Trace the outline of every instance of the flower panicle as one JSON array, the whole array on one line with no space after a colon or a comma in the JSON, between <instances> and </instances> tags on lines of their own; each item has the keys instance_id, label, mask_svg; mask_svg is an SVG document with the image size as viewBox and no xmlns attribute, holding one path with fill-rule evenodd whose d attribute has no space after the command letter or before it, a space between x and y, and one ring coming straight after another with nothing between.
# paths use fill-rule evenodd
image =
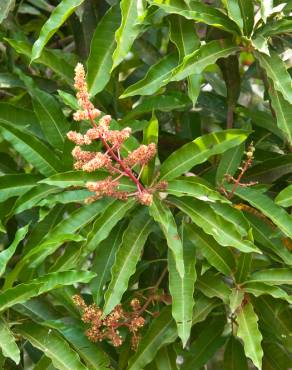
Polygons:
<instances>
[{"instance_id":1,"label":"flower panicle","mask_svg":"<svg viewBox=\"0 0 292 370\"><path fill-rule=\"evenodd\" d=\"M167 186L165 182L156 184L151 187L145 188L139 179L145 165L155 158L157 151L156 144L141 145L136 149L130 152L126 156L122 156L121 152L124 142L131 136L131 128L127 127L120 130L115 130L110 127L112 119L110 115L105 115L101 116L101 112L91 103L87 85L85 78L85 71L82 64L78 63L75 69L75 81L74 86L77 91L76 95L80 109L73 114L73 120L78 121L88 120L92 125L84 134L74 131L69 131L66 137L76 145L72 151L72 155L75 160L74 167L75 169L87 172L93 172L100 169L103 169L109 172L110 176L103 180L94 182L89 182L85 185L94 194L86 200L87 204L103 197L112 197L117 199L126 200L131 196L135 196L136 200L140 203L147 206L151 205L154 192L163 189ZM120 183L119 179L123 177L130 179L135 185L138 190L131 193L119 190ZM101 142L103 148L98 151L87 151L82 149L81 146L94 144L97 141ZM98 122L94 121L98 117ZM139 170L139 173L134 171Z\"/></svg>"}]
</instances>

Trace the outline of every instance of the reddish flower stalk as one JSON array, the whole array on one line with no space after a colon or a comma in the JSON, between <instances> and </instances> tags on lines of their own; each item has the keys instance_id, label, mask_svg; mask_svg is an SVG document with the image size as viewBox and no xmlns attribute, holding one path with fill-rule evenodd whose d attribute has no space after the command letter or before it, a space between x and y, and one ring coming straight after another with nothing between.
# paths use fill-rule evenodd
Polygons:
<instances>
[{"instance_id":1,"label":"reddish flower stalk","mask_svg":"<svg viewBox=\"0 0 292 370\"><path fill-rule=\"evenodd\" d=\"M140 172L139 177L132 169L138 165L142 168L156 156L156 146L154 143L147 145L141 145L135 150L129 153L126 158L121 157L120 152L124 141L128 139L131 133L131 129L128 126L120 131L110 129L111 116L107 115L100 118L98 123L94 120L101 115L101 112L93 106L89 99L89 95L85 78L85 72L82 64L78 63L75 69L75 87L77 91L77 97L81 110L75 112L73 116L75 121L85 120L89 120L92 126L84 135L80 133L73 131L68 132L67 137L77 145L71 153L76 160L74 167L87 172L92 172L98 169L105 169L112 175L119 174L114 178L110 175L104 180L96 182L90 182L86 184L87 188L95 193L92 197L88 198L87 203L106 196L125 200L134 195L138 202L145 205L151 205L153 192L157 190L164 190L168 184L162 182L146 189L140 181ZM120 180L123 176L127 177L135 184L137 191L131 193L119 190ZM84 151L79 147L83 145L88 145L100 139L105 152L98 152Z\"/></svg>"}]
</instances>

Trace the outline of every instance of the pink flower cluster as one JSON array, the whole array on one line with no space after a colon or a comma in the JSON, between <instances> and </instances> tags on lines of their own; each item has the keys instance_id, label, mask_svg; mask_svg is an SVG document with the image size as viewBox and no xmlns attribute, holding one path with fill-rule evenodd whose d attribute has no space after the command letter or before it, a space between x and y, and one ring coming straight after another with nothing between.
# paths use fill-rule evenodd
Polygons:
<instances>
[{"instance_id":1,"label":"pink flower cluster","mask_svg":"<svg viewBox=\"0 0 292 370\"><path fill-rule=\"evenodd\" d=\"M101 112L90 102L88 90L85 78L85 72L82 64L78 63L75 69L75 87L77 91L76 95L81 109L74 113L73 117L75 121L85 120L89 120L92 127L84 134L74 131L70 131L67 135L68 139L76 144L72 152L72 155L76 161L74 165L75 169L87 172L93 172L99 169L103 169L108 171L110 175L105 180L94 182L87 182L86 187L95 194L86 201L91 202L106 196L115 198L125 200L132 196L136 197L137 201L144 205L151 205L154 191L160 190L164 190L167 186L166 182L159 183L149 188L145 188L139 179L145 166L156 156L156 145L152 143L148 145L141 145L136 149L123 158L120 151L124 143L131 135L131 128L127 127L121 130L112 130L110 127L111 119L111 115L105 115L98 119L98 124L95 119L101 116ZM119 190L120 186L120 179L127 176L135 185L137 190L131 193ZM97 141L101 141L104 150L95 152L83 150L80 146L89 145ZM139 173L135 172L137 169Z\"/></svg>"}]
</instances>

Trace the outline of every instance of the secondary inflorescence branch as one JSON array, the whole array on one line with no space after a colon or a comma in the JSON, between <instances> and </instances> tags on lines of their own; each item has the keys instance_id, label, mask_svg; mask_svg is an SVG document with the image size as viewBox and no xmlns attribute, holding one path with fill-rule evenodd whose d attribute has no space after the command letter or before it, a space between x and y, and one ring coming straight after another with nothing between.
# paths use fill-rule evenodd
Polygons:
<instances>
[{"instance_id":1,"label":"secondary inflorescence branch","mask_svg":"<svg viewBox=\"0 0 292 370\"><path fill-rule=\"evenodd\" d=\"M110 175L103 180L94 182L87 182L86 187L95 194L86 200L89 203L106 196L124 200L134 196L138 202L144 205L151 205L154 191L164 190L167 186L167 182L160 182L148 188L144 187L140 180L140 174L135 173L134 168L142 168L155 158L157 150L154 142L147 145L141 145L136 149L128 153L127 157L122 157L121 150L124 143L131 135L131 128L127 127L120 130L114 130L110 128L112 118L109 114L101 116L101 112L91 103L85 78L85 71L83 65L78 63L75 69L75 82L74 86L77 91L77 95L78 103L81 109L74 113L73 117L75 121L81 121L86 120L90 122L91 126L84 134L74 131L70 131L67 135L68 139L76 144L72 152L75 162L74 167L78 170L82 170L86 172L93 172L100 169L108 171ZM119 190L121 177L126 177L132 181L136 188L136 190L132 192L123 191ZM92 144L94 141L101 141L104 150L95 152L84 150L80 147Z\"/></svg>"}]
</instances>

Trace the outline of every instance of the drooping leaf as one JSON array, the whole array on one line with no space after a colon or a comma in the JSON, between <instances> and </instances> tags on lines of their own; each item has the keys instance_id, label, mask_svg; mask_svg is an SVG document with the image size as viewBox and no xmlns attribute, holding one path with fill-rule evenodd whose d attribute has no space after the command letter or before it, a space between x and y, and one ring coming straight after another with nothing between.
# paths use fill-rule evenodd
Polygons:
<instances>
[{"instance_id":1,"label":"drooping leaf","mask_svg":"<svg viewBox=\"0 0 292 370\"><path fill-rule=\"evenodd\" d=\"M160 348L167 344L174 342L177 336L176 326L174 321L171 315L170 307L165 307L160 313L158 317L154 319L146 333L143 336L136 352L130 359L129 362L128 370L140 370L154 359L156 354Z\"/></svg>"},{"instance_id":2,"label":"drooping leaf","mask_svg":"<svg viewBox=\"0 0 292 370\"><path fill-rule=\"evenodd\" d=\"M210 65L215 63L219 58L223 58L228 56L238 51L239 49L237 45L233 43L228 40L217 40L209 42L185 57L182 62L178 67L173 70L172 75L170 79L172 81L179 81L193 74L201 74L206 67Z\"/></svg>"},{"instance_id":3,"label":"drooping leaf","mask_svg":"<svg viewBox=\"0 0 292 370\"><path fill-rule=\"evenodd\" d=\"M163 346L158 352L154 360L157 370L177 370L178 368L176 362L176 357L177 357L176 353L172 347L173 346ZM149 365L149 370L151 369L152 364Z\"/></svg>"},{"instance_id":4,"label":"drooping leaf","mask_svg":"<svg viewBox=\"0 0 292 370\"><path fill-rule=\"evenodd\" d=\"M17 365L20 361L20 351L17 345L14 337L9 327L2 317L1 319L0 317L0 347L4 356L9 358L15 362Z\"/></svg>"},{"instance_id":5,"label":"drooping leaf","mask_svg":"<svg viewBox=\"0 0 292 370\"><path fill-rule=\"evenodd\" d=\"M219 186L222 182L223 184L224 177L225 175L229 175L233 176L238 169L239 166L244 152L244 143L243 143L234 148L230 149L225 152L222 156L217 169L216 176L216 182Z\"/></svg>"},{"instance_id":6,"label":"drooping leaf","mask_svg":"<svg viewBox=\"0 0 292 370\"><path fill-rule=\"evenodd\" d=\"M11 258L14 254L18 245L24 238L28 231L29 225L27 225L17 230L15 237L11 245L7 248L0 252L0 278L5 272L5 270L8 263Z\"/></svg>"},{"instance_id":7,"label":"drooping leaf","mask_svg":"<svg viewBox=\"0 0 292 370\"><path fill-rule=\"evenodd\" d=\"M177 226L174 218L169 208L160 200L155 198L149 208L149 212L156 222L158 222L165 237L167 241L168 246L173 254L174 259L177 271L178 271L179 275L183 278L185 271L183 251L183 247L181 239L178 233Z\"/></svg>"},{"instance_id":8,"label":"drooping leaf","mask_svg":"<svg viewBox=\"0 0 292 370\"><path fill-rule=\"evenodd\" d=\"M206 296L210 298L214 298L215 297L219 298L225 303L227 303L229 299L231 292L230 288L223 282L222 278L219 277L221 276L210 271L208 271L202 276L197 280L197 286L202 293Z\"/></svg>"},{"instance_id":9,"label":"drooping leaf","mask_svg":"<svg viewBox=\"0 0 292 370\"><path fill-rule=\"evenodd\" d=\"M24 302L32 297L37 296L44 293L62 286L69 285L79 282L88 282L96 275L91 272L83 271L64 271L60 272L52 273L39 277L27 283L20 284L12 288L5 290L0 293L0 312L16 304Z\"/></svg>"},{"instance_id":10,"label":"drooping leaf","mask_svg":"<svg viewBox=\"0 0 292 370\"><path fill-rule=\"evenodd\" d=\"M186 225L187 232L189 237L191 241L200 251L211 265L213 266L219 271L226 275L232 275L235 268L235 261L233 256L231 252L227 248L223 248L210 236L202 232L199 228L194 225Z\"/></svg>"},{"instance_id":11,"label":"drooping leaf","mask_svg":"<svg viewBox=\"0 0 292 370\"><path fill-rule=\"evenodd\" d=\"M261 282L273 285L290 284L291 286L292 282L292 270L289 268L271 268L269 269L268 269L257 271L251 274L249 281L256 282Z\"/></svg>"},{"instance_id":12,"label":"drooping leaf","mask_svg":"<svg viewBox=\"0 0 292 370\"><path fill-rule=\"evenodd\" d=\"M0 125L0 131L4 138L9 142L10 142L15 149L17 151L23 156L25 160L39 170L39 172L46 176L49 176L59 171L61 167L59 160L54 153L37 138L24 131L10 125L2 122Z\"/></svg>"},{"instance_id":13,"label":"drooping leaf","mask_svg":"<svg viewBox=\"0 0 292 370\"><path fill-rule=\"evenodd\" d=\"M149 234L153 226L153 221L147 213L147 209L142 208L140 211L136 212L135 216L123 234L122 242L117 252L114 263L111 270L111 281L105 294L104 314L109 314L116 305L120 303L122 296L127 289L129 280L135 271L138 262L143 248Z\"/></svg>"},{"instance_id":14,"label":"drooping leaf","mask_svg":"<svg viewBox=\"0 0 292 370\"><path fill-rule=\"evenodd\" d=\"M124 98L136 95L151 95L155 93L163 86L164 86L165 82L171 75L172 70L177 66L178 60L177 54L169 54L157 62L157 63L150 67L147 73L143 79L128 87L119 98Z\"/></svg>"},{"instance_id":15,"label":"drooping leaf","mask_svg":"<svg viewBox=\"0 0 292 370\"><path fill-rule=\"evenodd\" d=\"M279 19L271 20L261 27L256 30L255 36L259 36L260 35L265 37L268 36L272 36L283 33L287 33L291 32L292 28L292 20L287 18L282 18L284 19ZM266 4L273 0L261 0L263 4Z\"/></svg>"},{"instance_id":16,"label":"drooping leaf","mask_svg":"<svg viewBox=\"0 0 292 370\"><path fill-rule=\"evenodd\" d=\"M84 0L62 0L52 13L49 18L43 26L41 30L38 38L35 42L32 49L31 61L32 61L40 57L43 49L47 43L53 35L62 25L67 19L75 10L79 6L83 3Z\"/></svg>"},{"instance_id":17,"label":"drooping leaf","mask_svg":"<svg viewBox=\"0 0 292 370\"><path fill-rule=\"evenodd\" d=\"M275 199L276 204L283 207L288 207L292 206L292 185L289 185L279 193Z\"/></svg>"},{"instance_id":18,"label":"drooping leaf","mask_svg":"<svg viewBox=\"0 0 292 370\"><path fill-rule=\"evenodd\" d=\"M209 6L200 2L190 2L189 6L182 0L149 0L150 4L157 5L168 13L171 14L178 14L188 19L190 19L223 29L228 32L231 32L237 34L239 31L237 25L225 15L217 9Z\"/></svg>"},{"instance_id":19,"label":"drooping leaf","mask_svg":"<svg viewBox=\"0 0 292 370\"><path fill-rule=\"evenodd\" d=\"M270 51L270 56L262 53L256 53L256 56L262 68L264 69L268 76L272 81L275 89L282 94L284 98L292 105L292 99L291 78L288 72L284 63L275 51Z\"/></svg>"},{"instance_id":20,"label":"drooping leaf","mask_svg":"<svg viewBox=\"0 0 292 370\"><path fill-rule=\"evenodd\" d=\"M255 366L260 370L262 367L262 363L263 351L261 345L262 335L258 327L258 318L251 303L247 302L242 308L238 314L237 317L238 328L237 335L242 340L244 345L244 349L246 356L250 358Z\"/></svg>"},{"instance_id":21,"label":"drooping leaf","mask_svg":"<svg viewBox=\"0 0 292 370\"><path fill-rule=\"evenodd\" d=\"M189 338L192 325L192 319L193 307L195 303L193 298L194 292L194 286L196 278L196 271L195 267L196 259L195 254L195 249L192 243L187 238L184 222L182 222L181 231L181 235L183 250L185 273L182 278L177 271L175 261L172 253L168 251L169 288L172 299L172 315L177 323L178 336L180 336L184 348Z\"/></svg>"},{"instance_id":22,"label":"drooping leaf","mask_svg":"<svg viewBox=\"0 0 292 370\"><path fill-rule=\"evenodd\" d=\"M251 269L252 259L252 254L242 254L238 257L237 262L237 266L235 275L235 279L237 283L241 283L245 281L250 273Z\"/></svg>"},{"instance_id":23,"label":"drooping leaf","mask_svg":"<svg viewBox=\"0 0 292 370\"><path fill-rule=\"evenodd\" d=\"M162 179L170 180L188 171L193 167L205 161L213 155L220 154L229 149L242 143L247 137L249 133L248 131L233 129L219 132L215 132L199 137L190 143L186 144L176 151L171 154L163 163L160 170L161 178Z\"/></svg>"},{"instance_id":24,"label":"drooping leaf","mask_svg":"<svg viewBox=\"0 0 292 370\"><path fill-rule=\"evenodd\" d=\"M82 364L78 355L68 344L64 339L51 329L47 328L35 323L28 323L23 325L18 329L18 333L25 338L35 347L42 351L45 355L51 359L53 364L57 369L64 370L70 370L74 369L79 370L86 370L87 368Z\"/></svg>"},{"instance_id":25,"label":"drooping leaf","mask_svg":"<svg viewBox=\"0 0 292 370\"><path fill-rule=\"evenodd\" d=\"M229 340L225 349L224 356L224 369L227 370L248 370L248 365L247 360L245 356L244 350L240 341L235 338L236 337L231 336Z\"/></svg>"},{"instance_id":26,"label":"drooping leaf","mask_svg":"<svg viewBox=\"0 0 292 370\"><path fill-rule=\"evenodd\" d=\"M282 289L276 286L271 286L269 281L267 281L267 283L259 281L247 281L244 285L244 290L249 293L253 294L254 296L258 297L262 295L269 295L277 299L282 299L287 301L287 302L291 304L292 302L292 298Z\"/></svg>"},{"instance_id":27,"label":"drooping leaf","mask_svg":"<svg viewBox=\"0 0 292 370\"><path fill-rule=\"evenodd\" d=\"M118 3L110 8L100 21L97 26L91 42L90 53L87 62L87 79L90 95L94 96L102 90L106 85L110 78L111 70L113 61L112 60L112 56L116 46L115 33L120 24L120 9Z\"/></svg>"},{"instance_id":28,"label":"drooping leaf","mask_svg":"<svg viewBox=\"0 0 292 370\"><path fill-rule=\"evenodd\" d=\"M130 49L134 41L138 35L141 29L141 26L146 14L145 4L145 0L138 1L134 0L122 0L120 3L122 17L122 21L120 26L116 32L115 37L117 46L113 54L113 65L112 69L116 68L126 56Z\"/></svg>"},{"instance_id":29,"label":"drooping leaf","mask_svg":"<svg viewBox=\"0 0 292 370\"><path fill-rule=\"evenodd\" d=\"M2 202L12 197L16 196L20 196L29 190L34 187L41 178L41 177L37 175L25 174L13 174L1 176L0 187L0 201Z\"/></svg>"},{"instance_id":30,"label":"drooping leaf","mask_svg":"<svg viewBox=\"0 0 292 370\"><path fill-rule=\"evenodd\" d=\"M252 252L261 253L259 249L254 244L248 240L244 239L237 229L237 227L215 213L209 205L203 202L186 197L176 199L172 198L171 202L191 218L193 222L203 229L206 234L212 235L219 244L223 246L232 246L245 253L250 253Z\"/></svg>"}]
</instances>

